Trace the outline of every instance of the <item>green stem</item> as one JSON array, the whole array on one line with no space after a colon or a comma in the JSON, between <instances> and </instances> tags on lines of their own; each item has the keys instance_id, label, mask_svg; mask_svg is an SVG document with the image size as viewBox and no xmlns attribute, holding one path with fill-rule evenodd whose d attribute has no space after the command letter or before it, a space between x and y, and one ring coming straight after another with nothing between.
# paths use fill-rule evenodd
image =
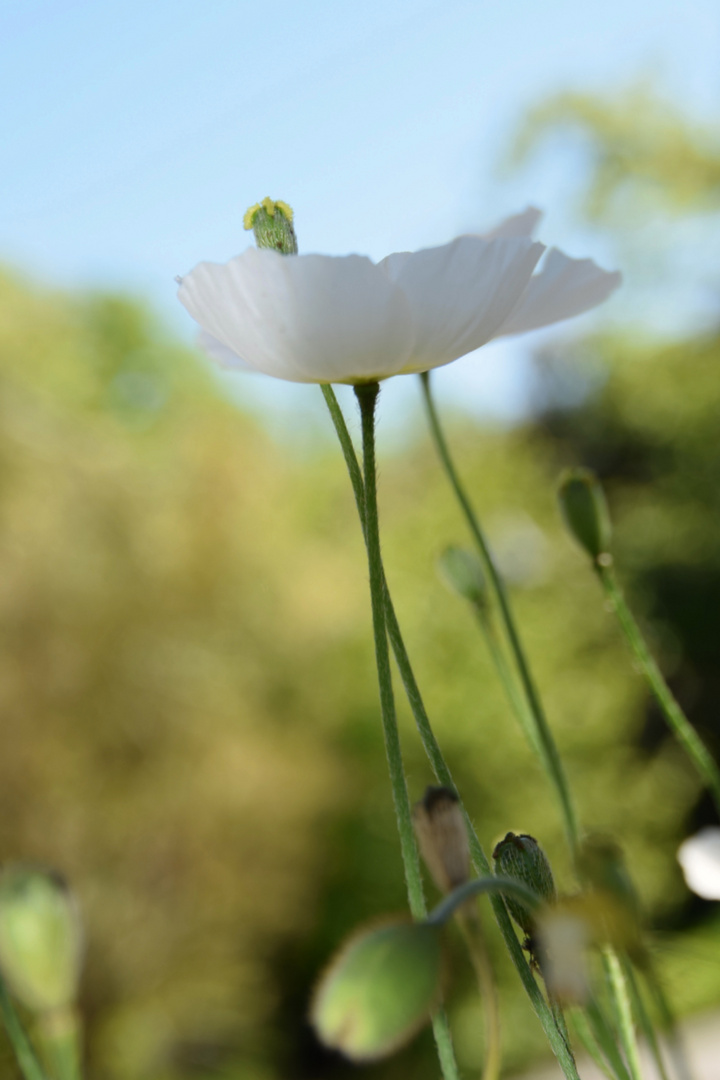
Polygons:
<instances>
[{"instance_id":1,"label":"green stem","mask_svg":"<svg viewBox=\"0 0 720 1080\"><path fill-rule=\"evenodd\" d=\"M628 1070L618 1050L613 1032L597 1002L592 998L584 1005L584 1010L590 1025L591 1030L609 1065L618 1080L631 1080Z\"/></svg>"},{"instance_id":2,"label":"green stem","mask_svg":"<svg viewBox=\"0 0 720 1080\"><path fill-rule=\"evenodd\" d=\"M476 976L485 1019L485 1057L482 1075L482 1080L499 1080L502 1058L501 1033L501 1023L497 988L480 917L476 909L462 908L456 915L456 920L465 942Z\"/></svg>"},{"instance_id":3,"label":"green stem","mask_svg":"<svg viewBox=\"0 0 720 1080\"><path fill-rule=\"evenodd\" d=\"M615 1075L608 1066L596 1037L583 1012L578 1008L570 1012L573 1026L586 1051L599 1069L611 1080L615 1080Z\"/></svg>"},{"instance_id":4,"label":"green stem","mask_svg":"<svg viewBox=\"0 0 720 1080\"><path fill-rule=\"evenodd\" d=\"M446 896L433 910L427 918L427 922L434 925L443 925L451 917L469 900L483 894L510 894L532 910L538 907L540 899L534 891L517 879L498 875L489 875L470 880L459 886Z\"/></svg>"},{"instance_id":5,"label":"green stem","mask_svg":"<svg viewBox=\"0 0 720 1080\"><path fill-rule=\"evenodd\" d=\"M356 388L362 418L364 477L362 492L364 530L368 560L374 637L384 735L410 910L415 918L422 918L426 913L419 859L415 839L409 798L405 776L395 710L385 617L386 588L380 546L376 488L375 443L375 409L380 386L376 383ZM433 1016L433 1029L444 1080L459 1080L448 1022L443 1009Z\"/></svg>"},{"instance_id":6,"label":"green stem","mask_svg":"<svg viewBox=\"0 0 720 1080\"><path fill-rule=\"evenodd\" d=\"M514 621L505 587L495 567L485 536L453 463L432 396L429 373L421 374L421 382L431 432L438 454L476 544L485 573L490 583L497 602L501 620L537 733L537 743L543 765L554 786L560 802L566 832L573 855L577 852L579 838L577 821L569 788L560 757L546 718Z\"/></svg>"},{"instance_id":7,"label":"green stem","mask_svg":"<svg viewBox=\"0 0 720 1080\"><path fill-rule=\"evenodd\" d=\"M492 894L490 898L495 917L514 965L547 1038L567 1080L579 1080L575 1063L569 1043L558 1028L554 1017L537 983L514 930L502 898ZM385 595L387 630L408 699L424 748L437 779L442 784L456 790L452 775L432 730L419 687L415 677L386 585ZM342 412L330 385L320 385L338 436L349 474L364 536L366 532L364 484L352 441ZM463 807L469 838L471 856L475 872L480 876L491 874L491 868L469 815Z\"/></svg>"},{"instance_id":8,"label":"green stem","mask_svg":"<svg viewBox=\"0 0 720 1080\"><path fill-rule=\"evenodd\" d=\"M661 1080L670 1080L664 1061L662 1052L653 1023L647 1009L630 962L627 958L622 958L621 962L629 992L633 1011L637 1019L640 1028L654 1059Z\"/></svg>"},{"instance_id":9,"label":"green stem","mask_svg":"<svg viewBox=\"0 0 720 1080\"><path fill-rule=\"evenodd\" d=\"M17 1015L16 1011L7 991L4 981L0 977L0 1013L17 1061L25 1080L46 1080L44 1072L40 1065L33 1049Z\"/></svg>"},{"instance_id":10,"label":"green stem","mask_svg":"<svg viewBox=\"0 0 720 1080\"><path fill-rule=\"evenodd\" d=\"M625 600L614 573L611 561L599 560L594 566L607 598L615 613L635 658L671 729L682 747L690 758L711 794L720 816L720 771L711 754L685 715L666 683L644 640L641 632Z\"/></svg>"},{"instance_id":11,"label":"green stem","mask_svg":"<svg viewBox=\"0 0 720 1080\"><path fill-rule=\"evenodd\" d=\"M617 953L607 945L603 951L603 964L615 1010L621 1044L632 1080L642 1080L642 1076L639 1052L626 980Z\"/></svg>"}]
</instances>

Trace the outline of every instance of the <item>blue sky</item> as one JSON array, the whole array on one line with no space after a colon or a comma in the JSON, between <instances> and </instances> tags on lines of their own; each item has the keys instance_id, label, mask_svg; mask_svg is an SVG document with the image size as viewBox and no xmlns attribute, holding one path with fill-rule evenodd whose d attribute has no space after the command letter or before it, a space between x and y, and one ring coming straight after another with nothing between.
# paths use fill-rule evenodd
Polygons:
<instances>
[{"instance_id":1,"label":"blue sky","mask_svg":"<svg viewBox=\"0 0 720 1080\"><path fill-rule=\"evenodd\" d=\"M581 230L567 208L579 178L564 160L542 159L509 181L497 174L497 163L525 109L555 91L569 88L605 92L650 76L668 97L701 119L716 116L720 94L720 14L715 0L698 0L683 7L668 0L608 0L584 2L370 0L350 6L316 0L267 6L224 0L103 1L3 0L0 10L0 135L6 167L0 172L0 259L31 277L67 287L117 288L146 297L175 332L191 341L193 324L175 300L173 278L202 259L226 260L249 243L241 218L246 207L269 193L294 205L301 250L372 255L444 242L459 231L478 229L533 201L549 210L541 238L609 263L604 240ZM512 412L522 404L522 371L530 342L497 344L439 374L443 392L486 409ZM281 413L301 400L294 390L244 378L240 393Z\"/></svg>"}]
</instances>

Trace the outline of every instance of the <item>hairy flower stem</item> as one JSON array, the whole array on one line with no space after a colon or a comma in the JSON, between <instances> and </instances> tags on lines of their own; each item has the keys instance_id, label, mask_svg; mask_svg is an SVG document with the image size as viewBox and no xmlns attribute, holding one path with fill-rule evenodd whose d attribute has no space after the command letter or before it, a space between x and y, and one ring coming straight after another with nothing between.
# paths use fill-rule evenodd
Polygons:
<instances>
[{"instance_id":1,"label":"hairy flower stem","mask_svg":"<svg viewBox=\"0 0 720 1080\"><path fill-rule=\"evenodd\" d=\"M22 1026L3 980L0 977L0 1013L20 1070L25 1080L46 1080L45 1074Z\"/></svg>"},{"instance_id":2,"label":"hairy flower stem","mask_svg":"<svg viewBox=\"0 0 720 1080\"><path fill-rule=\"evenodd\" d=\"M459 503L478 550L483 568L496 600L501 621L523 690L529 712L537 734L536 746L539 750L541 762L554 786L560 802L565 829L572 853L576 856L578 845L578 824L569 788L560 757L531 674L514 620L505 588L493 560L484 534L452 460L432 396L429 372L425 372L420 377L432 438L449 481Z\"/></svg>"},{"instance_id":3,"label":"hairy flower stem","mask_svg":"<svg viewBox=\"0 0 720 1080\"><path fill-rule=\"evenodd\" d=\"M380 546L376 488L375 444L375 410L380 385L376 383L355 388L360 407L363 437L364 491L362 519L368 559L374 637L384 735L410 910L416 920L424 917L427 911L424 896L419 858L412 823L411 809L404 770L395 709L385 616L386 588ZM445 1012L440 1012L432 1019L439 1059L445 1080L460 1080Z\"/></svg>"},{"instance_id":4,"label":"hairy flower stem","mask_svg":"<svg viewBox=\"0 0 720 1080\"><path fill-rule=\"evenodd\" d=\"M568 1041L559 1029L550 1008L537 983L516 935L503 901L499 896L491 895L491 900L495 917L514 965L552 1049L567 1080L578 1080L576 1065ZM385 583L385 608L388 634L409 702L425 751L438 781L442 784L456 790L451 773L432 730L425 706L404 643L388 590ZM350 478L363 532L366 537L364 483L352 440L343 415L331 386L322 383L321 389L340 443ZM471 855L475 872L480 876L493 873L469 815L463 808L468 830Z\"/></svg>"},{"instance_id":5,"label":"hairy flower stem","mask_svg":"<svg viewBox=\"0 0 720 1080\"><path fill-rule=\"evenodd\" d=\"M691 760L712 796L720 817L720 771L708 749L685 715L666 683L646 644L638 625L628 606L615 576L611 561L606 565L601 559L593 564L609 603L614 611L638 665L676 738Z\"/></svg>"}]
</instances>

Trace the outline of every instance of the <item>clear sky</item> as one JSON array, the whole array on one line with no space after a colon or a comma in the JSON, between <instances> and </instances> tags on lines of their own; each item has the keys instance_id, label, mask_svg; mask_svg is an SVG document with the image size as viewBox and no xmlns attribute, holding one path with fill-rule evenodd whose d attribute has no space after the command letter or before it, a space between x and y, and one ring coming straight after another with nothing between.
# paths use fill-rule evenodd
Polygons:
<instances>
[{"instance_id":1,"label":"clear sky","mask_svg":"<svg viewBox=\"0 0 720 1080\"><path fill-rule=\"evenodd\" d=\"M545 161L509 181L498 178L496 164L525 109L555 91L567 88L605 92L650 75L669 97L700 118L717 117L720 94L720 11L716 1L631 0L487 0L365 0L356 4L279 0L272 6L225 0L1 0L0 5L0 259L32 277L63 286L122 289L147 298L179 335L192 339L193 323L176 302L173 278L203 259L226 260L249 244L241 219L246 207L269 194L294 206L301 250L372 255L444 242L460 231L477 230L533 201L549 210L540 238L609 264L601 240L580 232L565 208L577 179ZM522 397L522 365L529 343L491 345L480 355L441 372L444 393L512 413ZM284 403L301 399L241 376L248 397Z\"/></svg>"}]
</instances>

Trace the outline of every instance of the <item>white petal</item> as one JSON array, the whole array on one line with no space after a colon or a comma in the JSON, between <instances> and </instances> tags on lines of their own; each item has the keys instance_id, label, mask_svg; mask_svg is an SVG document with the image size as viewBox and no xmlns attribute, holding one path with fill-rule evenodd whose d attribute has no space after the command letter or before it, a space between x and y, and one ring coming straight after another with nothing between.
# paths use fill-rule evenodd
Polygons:
<instances>
[{"instance_id":1,"label":"white petal","mask_svg":"<svg viewBox=\"0 0 720 1080\"><path fill-rule=\"evenodd\" d=\"M532 237L539 222L543 216L543 212L537 208L530 206L525 211L502 220L494 229L482 234L482 238L487 240L501 238L510 238L526 236Z\"/></svg>"},{"instance_id":2,"label":"white petal","mask_svg":"<svg viewBox=\"0 0 720 1080\"><path fill-rule=\"evenodd\" d=\"M580 314L602 303L621 283L621 273L604 271L589 259L572 259L554 247L549 251L541 271L532 278L524 294L495 336L515 334L539 328Z\"/></svg>"},{"instance_id":3,"label":"white petal","mask_svg":"<svg viewBox=\"0 0 720 1080\"><path fill-rule=\"evenodd\" d=\"M320 255L284 256L272 251L251 248L225 265L203 262L182 279L177 296L202 327L254 369L287 380L301 382L357 382L392 375L405 368L412 344L412 327L409 306L401 290L367 258L354 255L338 258Z\"/></svg>"},{"instance_id":4,"label":"white petal","mask_svg":"<svg viewBox=\"0 0 720 1080\"><path fill-rule=\"evenodd\" d=\"M223 368L252 372L256 370L214 336L201 328L197 336L197 345L213 360Z\"/></svg>"},{"instance_id":5,"label":"white petal","mask_svg":"<svg viewBox=\"0 0 720 1080\"><path fill-rule=\"evenodd\" d=\"M677 854L688 887L698 895L706 899L720 900L720 827L707 827L683 842Z\"/></svg>"},{"instance_id":6,"label":"white petal","mask_svg":"<svg viewBox=\"0 0 720 1080\"><path fill-rule=\"evenodd\" d=\"M488 241L476 236L462 236L448 244L414 253L391 254L378 265L390 279L400 285L410 302L415 333L415 345L405 371L422 371L445 364L480 347L493 337L521 296L544 249L543 245L524 237Z\"/></svg>"}]
</instances>

